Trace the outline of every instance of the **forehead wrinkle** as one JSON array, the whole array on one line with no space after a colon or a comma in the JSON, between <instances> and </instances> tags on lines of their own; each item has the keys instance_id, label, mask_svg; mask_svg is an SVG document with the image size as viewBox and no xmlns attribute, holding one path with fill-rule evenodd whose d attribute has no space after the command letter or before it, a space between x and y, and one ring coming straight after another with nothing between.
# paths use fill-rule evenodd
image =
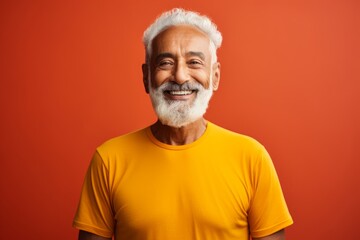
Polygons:
<instances>
[{"instance_id":1,"label":"forehead wrinkle","mask_svg":"<svg viewBox=\"0 0 360 240\"><path fill-rule=\"evenodd\" d=\"M164 58L173 58L175 57L174 54L173 54L169 52L162 52L164 53L160 53L155 57L155 61L157 62Z\"/></svg>"},{"instance_id":2,"label":"forehead wrinkle","mask_svg":"<svg viewBox=\"0 0 360 240\"><path fill-rule=\"evenodd\" d=\"M204 47L204 43L199 45L199 41L205 41L210 45L210 40L208 36L204 33L193 27L187 26L174 26L165 30L160 33L153 39L152 44L152 54L154 54L152 58L154 62L158 62L163 58L169 57L174 59L182 55L185 57L197 56L203 60L207 60L207 53L205 49L201 49ZM196 44L193 46L191 45Z\"/></svg>"},{"instance_id":3,"label":"forehead wrinkle","mask_svg":"<svg viewBox=\"0 0 360 240\"><path fill-rule=\"evenodd\" d=\"M202 59L203 60L205 60L205 54L202 52L192 51L190 51L186 53L186 55L187 57L196 56Z\"/></svg>"},{"instance_id":4,"label":"forehead wrinkle","mask_svg":"<svg viewBox=\"0 0 360 240\"><path fill-rule=\"evenodd\" d=\"M161 60L162 59L166 58L170 58L174 59L175 57L175 55L169 52L162 52L164 53L160 53L155 57L155 61L157 62ZM202 52L194 51L190 51L186 53L185 56L188 57L196 56L203 60L205 60L205 54Z\"/></svg>"}]
</instances>

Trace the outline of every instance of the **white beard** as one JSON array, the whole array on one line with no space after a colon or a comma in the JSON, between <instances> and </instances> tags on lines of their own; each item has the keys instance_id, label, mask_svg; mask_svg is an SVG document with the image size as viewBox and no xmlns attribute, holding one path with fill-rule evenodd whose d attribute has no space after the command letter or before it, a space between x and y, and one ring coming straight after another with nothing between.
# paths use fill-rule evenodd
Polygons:
<instances>
[{"instance_id":1,"label":"white beard","mask_svg":"<svg viewBox=\"0 0 360 240\"><path fill-rule=\"evenodd\" d=\"M210 100L213 93L212 82L210 78L209 88L205 89L201 84L197 82L191 83L187 82L181 85L179 85L173 82L167 82L155 89L149 83L149 93L152 103L154 109L158 117L162 124L177 128L187 125L201 118L205 113L207 109ZM186 101L177 100L169 100L165 98L164 91L169 89L178 90L196 90L196 95L194 100L190 104Z\"/></svg>"}]
</instances>

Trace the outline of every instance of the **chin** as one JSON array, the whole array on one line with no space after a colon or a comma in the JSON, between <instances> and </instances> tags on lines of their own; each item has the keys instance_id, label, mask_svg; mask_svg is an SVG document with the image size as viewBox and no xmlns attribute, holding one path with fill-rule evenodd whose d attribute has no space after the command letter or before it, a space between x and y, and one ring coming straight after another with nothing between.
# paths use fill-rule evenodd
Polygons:
<instances>
[{"instance_id":1,"label":"chin","mask_svg":"<svg viewBox=\"0 0 360 240\"><path fill-rule=\"evenodd\" d=\"M169 106L162 106L158 105L155 109L156 112L159 119L162 124L172 127L178 128L183 127L192 123L202 118L205 113L207 108L207 104L204 106L194 106L190 107L186 105L184 106L173 106L175 105Z\"/></svg>"},{"instance_id":2,"label":"chin","mask_svg":"<svg viewBox=\"0 0 360 240\"><path fill-rule=\"evenodd\" d=\"M166 99L161 88L155 89L150 88L150 96L153 107L161 123L168 126L172 127L177 128L183 127L192 123L198 120L203 117L208 107L208 104L211 98L213 93L212 88L208 89L204 89L200 84L197 84L198 91L195 97L192 102L180 101L170 101Z\"/></svg>"},{"instance_id":3,"label":"chin","mask_svg":"<svg viewBox=\"0 0 360 240\"><path fill-rule=\"evenodd\" d=\"M165 125L175 128L180 128L188 125L194 122L199 119L195 119L192 121L189 120L185 121L176 121L167 119L163 119L159 118L160 122L164 125Z\"/></svg>"}]
</instances>

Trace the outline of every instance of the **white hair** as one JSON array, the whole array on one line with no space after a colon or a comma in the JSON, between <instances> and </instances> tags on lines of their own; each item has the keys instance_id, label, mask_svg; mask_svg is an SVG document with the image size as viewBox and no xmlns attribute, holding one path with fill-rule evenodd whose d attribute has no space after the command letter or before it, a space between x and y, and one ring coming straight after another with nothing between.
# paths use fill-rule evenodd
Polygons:
<instances>
[{"instance_id":1,"label":"white hair","mask_svg":"<svg viewBox=\"0 0 360 240\"><path fill-rule=\"evenodd\" d=\"M163 31L172 26L183 25L187 25L195 27L206 34L209 38L210 42L210 50L212 57L212 63L216 62L217 60L216 50L221 46L222 41L222 37L221 33L217 29L217 27L208 17L195 12L189 11L179 8L175 8L171 10L166 12L165 12L156 19L154 23L149 26L144 33L143 38L143 42L145 47L146 55L146 63L149 64L152 52L152 42L155 37Z\"/></svg>"}]
</instances>

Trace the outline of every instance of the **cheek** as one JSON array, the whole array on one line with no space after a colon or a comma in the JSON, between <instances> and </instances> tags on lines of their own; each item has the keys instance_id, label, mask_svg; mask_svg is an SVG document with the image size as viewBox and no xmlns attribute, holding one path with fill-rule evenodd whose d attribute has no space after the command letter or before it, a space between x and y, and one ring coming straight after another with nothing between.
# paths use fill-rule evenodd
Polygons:
<instances>
[{"instance_id":1,"label":"cheek","mask_svg":"<svg viewBox=\"0 0 360 240\"><path fill-rule=\"evenodd\" d=\"M160 86L168 80L171 76L171 74L166 71L155 71L151 78L151 82L152 86L156 88Z\"/></svg>"},{"instance_id":2,"label":"cheek","mask_svg":"<svg viewBox=\"0 0 360 240\"><path fill-rule=\"evenodd\" d=\"M206 72L197 72L197 73L193 75L193 78L198 82L206 89L208 89L210 85L210 74Z\"/></svg>"}]
</instances>

